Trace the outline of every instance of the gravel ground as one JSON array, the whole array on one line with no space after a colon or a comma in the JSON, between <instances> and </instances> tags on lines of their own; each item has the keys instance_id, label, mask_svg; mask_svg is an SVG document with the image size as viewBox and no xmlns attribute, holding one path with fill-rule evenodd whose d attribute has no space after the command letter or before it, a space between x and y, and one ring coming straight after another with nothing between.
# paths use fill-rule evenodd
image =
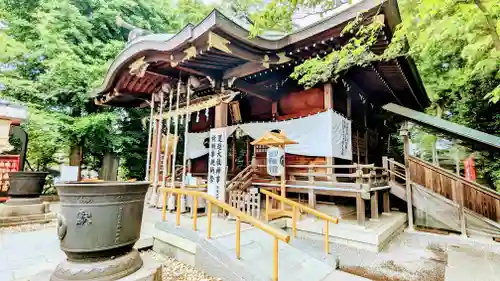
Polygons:
<instances>
[{"instance_id":1,"label":"gravel ground","mask_svg":"<svg viewBox=\"0 0 500 281\"><path fill-rule=\"evenodd\" d=\"M48 222L50 223L36 224L29 224L14 226L8 227L4 227L0 228L0 233L9 233L24 232L28 232L35 231L43 229L55 227L56 226L56 222Z\"/></svg>"},{"instance_id":2,"label":"gravel ground","mask_svg":"<svg viewBox=\"0 0 500 281\"><path fill-rule=\"evenodd\" d=\"M191 281L222 281L222 279L216 278L211 277L200 271L191 266L182 263L172 258L163 256L155 252L149 250L143 253L146 254L151 255L154 259L163 263L163 269L162 273L163 281L176 281L180 280Z\"/></svg>"},{"instance_id":3,"label":"gravel ground","mask_svg":"<svg viewBox=\"0 0 500 281\"><path fill-rule=\"evenodd\" d=\"M444 281L447 262L447 255L445 245L434 244L432 241L427 241L424 236L402 233L396 237L380 252L376 253L348 247L341 245L335 245L332 250L340 257L340 270L376 281Z\"/></svg>"}]
</instances>

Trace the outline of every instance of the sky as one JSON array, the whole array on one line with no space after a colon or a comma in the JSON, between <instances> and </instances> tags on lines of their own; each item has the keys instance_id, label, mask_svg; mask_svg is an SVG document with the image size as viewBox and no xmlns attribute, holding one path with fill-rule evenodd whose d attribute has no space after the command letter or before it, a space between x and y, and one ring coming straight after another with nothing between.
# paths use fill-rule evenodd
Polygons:
<instances>
[{"instance_id":1,"label":"sky","mask_svg":"<svg viewBox=\"0 0 500 281\"><path fill-rule=\"evenodd\" d=\"M304 27L312 24L320 20L333 14L332 12L328 13L325 13L322 18L322 16L318 14L307 15L309 11L298 11L294 17L294 23L301 27ZM204 3L209 4L214 4L221 3L222 0L203 0ZM347 0L338 0L339 4L342 4L347 3ZM357 1L352 1L355 2Z\"/></svg>"}]
</instances>

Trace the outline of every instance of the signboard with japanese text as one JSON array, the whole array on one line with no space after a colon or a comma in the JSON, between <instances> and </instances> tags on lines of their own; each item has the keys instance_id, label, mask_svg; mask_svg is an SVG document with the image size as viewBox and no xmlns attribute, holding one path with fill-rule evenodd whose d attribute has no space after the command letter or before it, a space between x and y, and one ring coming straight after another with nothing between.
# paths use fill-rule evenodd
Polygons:
<instances>
[{"instance_id":1,"label":"signboard with japanese text","mask_svg":"<svg viewBox=\"0 0 500 281\"><path fill-rule=\"evenodd\" d=\"M209 153L208 178L208 193L216 198L221 201L225 201L225 192L227 164L227 137L225 128L218 128L210 130Z\"/></svg>"},{"instance_id":2,"label":"signboard with japanese text","mask_svg":"<svg viewBox=\"0 0 500 281\"><path fill-rule=\"evenodd\" d=\"M272 176L280 176L283 174L284 170L284 158L285 154L283 149L278 147L271 147L267 149L267 173Z\"/></svg>"}]
</instances>

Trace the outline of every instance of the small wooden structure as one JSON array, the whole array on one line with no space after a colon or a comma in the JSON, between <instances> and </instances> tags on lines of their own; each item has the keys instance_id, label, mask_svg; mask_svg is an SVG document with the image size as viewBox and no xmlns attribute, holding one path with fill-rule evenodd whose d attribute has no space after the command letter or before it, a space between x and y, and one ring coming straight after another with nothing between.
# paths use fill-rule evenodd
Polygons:
<instances>
[{"instance_id":1,"label":"small wooden structure","mask_svg":"<svg viewBox=\"0 0 500 281\"><path fill-rule=\"evenodd\" d=\"M252 142L251 144L255 146L256 145L273 147L277 147L283 150L285 149L286 145L292 145L298 143L288 138L282 130L280 133L272 132L266 132L266 134ZM267 218L271 219L283 216L291 216L285 209L285 204L281 200L280 205L280 209L268 212L267 213ZM280 179L280 192L282 197L286 198L286 167L279 177ZM285 166L285 163L281 163Z\"/></svg>"}]
</instances>

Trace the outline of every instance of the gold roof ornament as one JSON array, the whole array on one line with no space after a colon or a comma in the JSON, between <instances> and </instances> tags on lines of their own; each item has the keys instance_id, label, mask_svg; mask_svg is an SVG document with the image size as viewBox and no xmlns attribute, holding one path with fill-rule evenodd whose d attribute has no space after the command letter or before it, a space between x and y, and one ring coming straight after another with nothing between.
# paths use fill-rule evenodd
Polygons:
<instances>
[{"instance_id":1,"label":"gold roof ornament","mask_svg":"<svg viewBox=\"0 0 500 281\"><path fill-rule=\"evenodd\" d=\"M230 42L230 41L222 37L211 31L208 34L208 50L210 50L210 48L215 48L226 53L232 53L231 49L227 46Z\"/></svg>"},{"instance_id":2,"label":"gold roof ornament","mask_svg":"<svg viewBox=\"0 0 500 281\"><path fill-rule=\"evenodd\" d=\"M293 144L297 144L299 143L288 138L285 134L283 130L282 130L278 133L270 131L265 134L261 137L251 142L251 145L256 145L275 146L281 146Z\"/></svg>"},{"instance_id":3,"label":"gold roof ornament","mask_svg":"<svg viewBox=\"0 0 500 281\"><path fill-rule=\"evenodd\" d=\"M132 76L133 75L137 76L141 78L144 77L145 73L147 69L150 64L146 62L145 63L145 58L144 56L140 58L132 63L129 67L129 72Z\"/></svg>"}]
</instances>

